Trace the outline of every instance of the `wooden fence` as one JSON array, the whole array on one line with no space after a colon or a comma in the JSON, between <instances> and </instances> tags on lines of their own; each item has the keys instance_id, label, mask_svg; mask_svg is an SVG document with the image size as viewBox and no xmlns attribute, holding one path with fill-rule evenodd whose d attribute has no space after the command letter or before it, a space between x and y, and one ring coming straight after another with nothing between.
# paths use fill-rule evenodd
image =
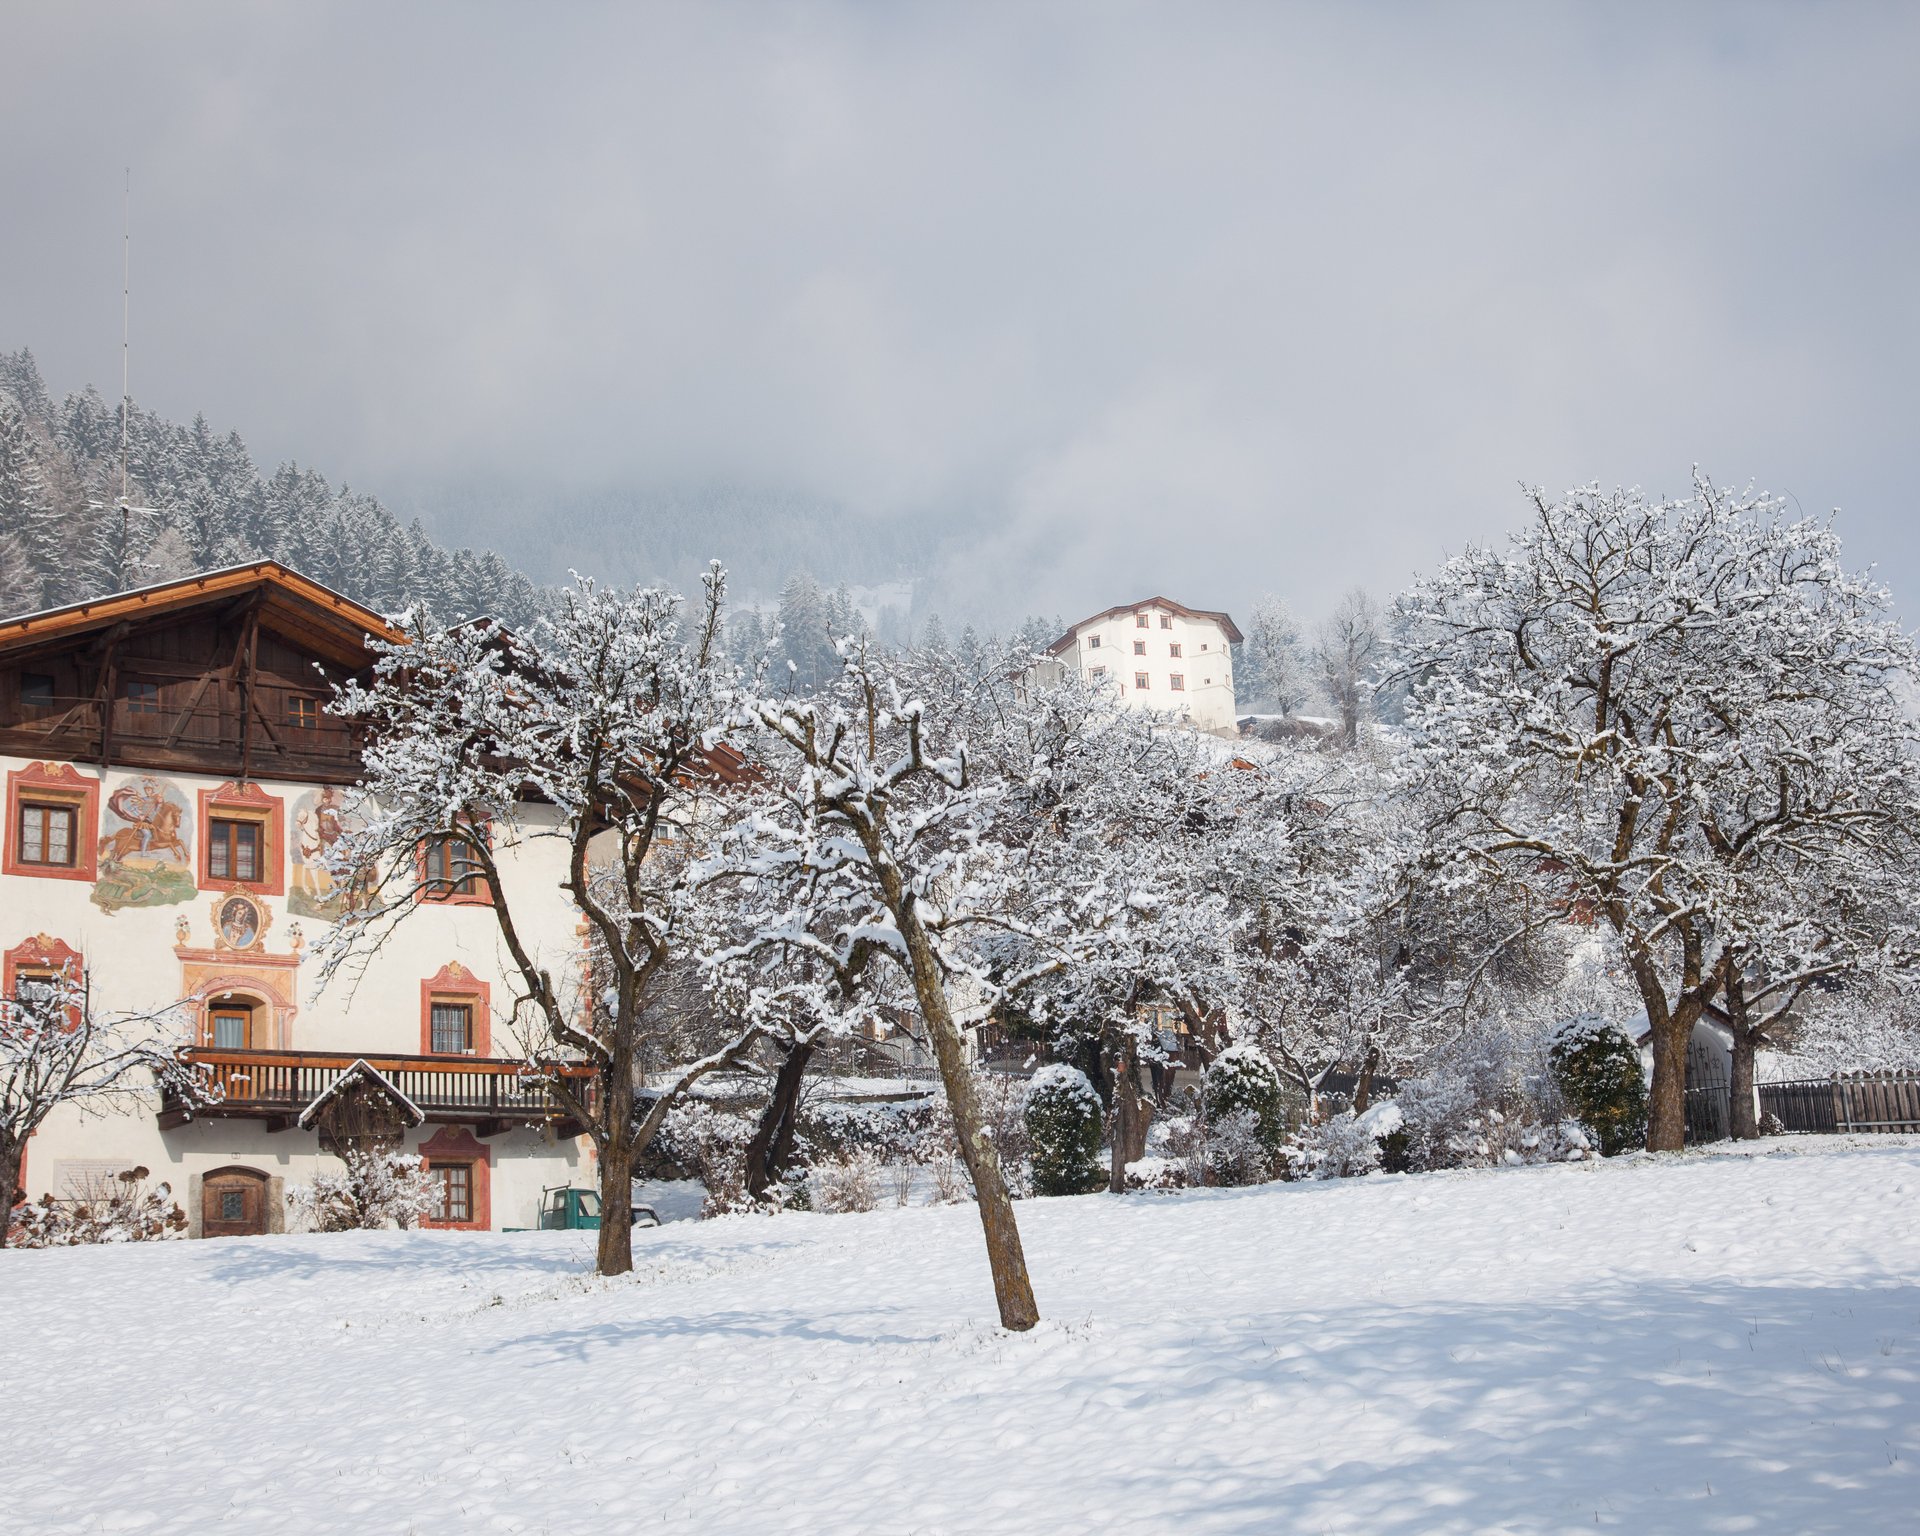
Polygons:
<instances>
[{"instance_id":1,"label":"wooden fence","mask_svg":"<svg viewBox=\"0 0 1920 1536\"><path fill-rule=\"evenodd\" d=\"M1787 1131L1799 1133L1840 1132L1920 1132L1920 1070L1842 1073L1825 1079L1807 1079L1758 1085L1760 1111L1775 1117Z\"/></svg>"}]
</instances>

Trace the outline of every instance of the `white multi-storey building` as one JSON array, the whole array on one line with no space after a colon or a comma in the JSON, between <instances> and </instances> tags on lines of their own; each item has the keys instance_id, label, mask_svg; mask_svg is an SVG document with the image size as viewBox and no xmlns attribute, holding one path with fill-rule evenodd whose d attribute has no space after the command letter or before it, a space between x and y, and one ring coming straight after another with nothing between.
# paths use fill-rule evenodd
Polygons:
<instances>
[{"instance_id":1,"label":"white multi-storey building","mask_svg":"<svg viewBox=\"0 0 1920 1536\"><path fill-rule=\"evenodd\" d=\"M1197 729L1232 736L1236 723L1231 647L1244 637L1225 612L1198 610L1158 596L1111 608L1079 622L1047 649L1051 661L1039 669L1042 680L1070 673L1114 689L1121 700L1131 706L1162 711L1186 718Z\"/></svg>"},{"instance_id":2,"label":"white multi-storey building","mask_svg":"<svg viewBox=\"0 0 1920 1536\"><path fill-rule=\"evenodd\" d=\"M438 1195L429 1225L481 1229L535 1225L543 1187L589 1183L590 1144L518 1057L508 1005L515 994L485 880L449 878L444 893L369 956L354 985L317 986L314 943L356 896L334 879L326 854L343 829L361 762L358 735L324 708L334 682L368 674L371 636L392 634L380 616L270 561L0 621L0 767L6 803L0 834L0 985L9 997L65 974L105 1013L181 1008L192 1026L190 1052L222 1092L210 1106L165 1099L98 1116L65 1105L27 1143L24 1185L33 1196L74 1197L121 1170L144 1166L185 1204L194 1235L236 1235L280 1229L286 1188L338 1167L343 1125L327 1109L351 1091L389 1109L396 1137L426 1162ZM523 838L497 847L503 881L534 947L559 975L582 952L578 913L560 890L564 842ZM466 868L453 839L420 851L426 870ZM529 804L526 826L557 813Z\"/></svg>"}]
</instances>

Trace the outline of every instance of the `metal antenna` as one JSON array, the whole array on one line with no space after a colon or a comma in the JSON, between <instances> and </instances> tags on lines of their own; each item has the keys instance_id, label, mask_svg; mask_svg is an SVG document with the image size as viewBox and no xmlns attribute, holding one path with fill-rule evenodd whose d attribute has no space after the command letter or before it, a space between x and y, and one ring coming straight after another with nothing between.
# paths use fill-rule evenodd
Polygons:
<instances>
[{"instance_id":1,"label":"metal antenna","mask_svg":"<svg viewBox=\"0 0 1920 1536\"><path fill-rule=\"evenodd\" d=\"M123 366L121 468L121 507L123 518L123 549L130 534L128 465L130 362L130 167L127 167L123 201Z\"/></svg>"}]
</instances>

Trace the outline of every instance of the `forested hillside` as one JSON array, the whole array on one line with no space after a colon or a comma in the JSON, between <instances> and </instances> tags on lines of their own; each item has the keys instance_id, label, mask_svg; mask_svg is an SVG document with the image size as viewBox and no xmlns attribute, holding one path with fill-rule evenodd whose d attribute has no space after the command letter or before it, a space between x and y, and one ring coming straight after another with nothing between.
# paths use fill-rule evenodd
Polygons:
<instances>
[{"instance_id":1,"label":"forested hillside","mask_svg":"<svg viewBox=\"0 0 1920 1536\"><path fill-rule=\"evenodd\" d=\"M263 557L278 559L326 585L384 611L422 602L444 620L482 613L522 622L540 605L539 591L493 552L442 548L416 522L405 527L374 497L331 485L319 472L288 462L264 477L237 433L218 433L202 416L183 427L134 406L127 427L131 517L120 512L120 408L91 387L56 401L48 392L30 352L0 353L0 615L24 612Z\"/></svg>"}]
</instances>

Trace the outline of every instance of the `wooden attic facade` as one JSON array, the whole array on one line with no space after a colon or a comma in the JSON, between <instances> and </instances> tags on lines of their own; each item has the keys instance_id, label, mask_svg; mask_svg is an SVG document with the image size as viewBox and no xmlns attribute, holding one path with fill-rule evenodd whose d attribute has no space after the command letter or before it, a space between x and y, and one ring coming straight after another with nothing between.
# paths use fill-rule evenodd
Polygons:
<instances>
[{"instance_id":1,"label":"wooden attic facade","mask_svg":"<svg viewBox=\"0 0 1920 1536\"><path fill-rule=\"evenodd\" d=\"M209 774L241 781L262 778L345 784L360 776L358 740L352 727L325 712L334 685L371 667L370 637L397 638L381 616L271 560L0 621L0 753L18 757Z\"/></svg>"}]
</instances>

